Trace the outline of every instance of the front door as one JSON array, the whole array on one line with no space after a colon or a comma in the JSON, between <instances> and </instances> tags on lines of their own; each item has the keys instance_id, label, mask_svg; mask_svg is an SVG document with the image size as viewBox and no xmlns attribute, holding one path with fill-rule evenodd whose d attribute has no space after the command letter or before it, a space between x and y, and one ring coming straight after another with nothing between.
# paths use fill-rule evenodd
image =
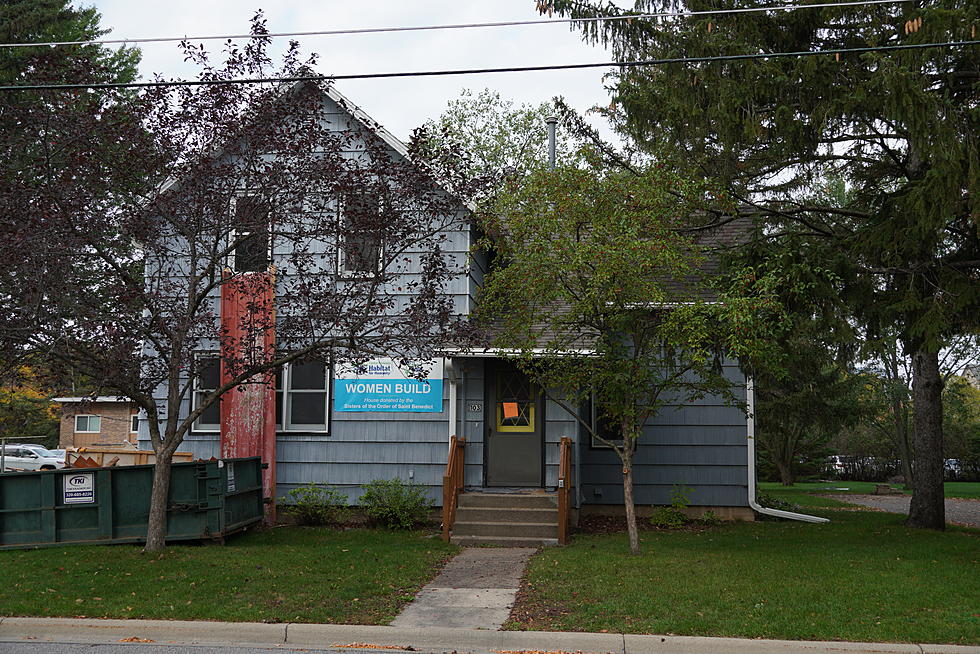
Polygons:
<instances>
[{"instance_id":1,"label":"front door","mask_svg":"<svg viewBox=\"0 0 980 654\"><path fill-rule=\"evenodd\" d=\"M543 441L543 403L541 394L524 374L507 362L494 362L487 380L487 438L485 450L486 486L498 486L539 487L543 485L543 467L542 463Z\"/></svg>"}]
</instances>

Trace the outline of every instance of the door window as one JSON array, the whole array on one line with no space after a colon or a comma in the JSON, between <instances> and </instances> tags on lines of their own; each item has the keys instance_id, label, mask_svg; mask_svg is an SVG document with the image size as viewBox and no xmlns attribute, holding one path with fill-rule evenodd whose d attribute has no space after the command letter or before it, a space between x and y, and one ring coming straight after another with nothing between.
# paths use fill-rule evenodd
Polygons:
<instances>
[{"instance_id":1,"label":"door window","mask_svg":"<svg viewBox=\"0 0 980 654\"><path fill-rule=\"evenodd\" d=\"M521 374L510 371L499 371L496 380L496 431L501 432L535 432L535 414L536 394L527 377Z\"/></svg>"}]
</instances>

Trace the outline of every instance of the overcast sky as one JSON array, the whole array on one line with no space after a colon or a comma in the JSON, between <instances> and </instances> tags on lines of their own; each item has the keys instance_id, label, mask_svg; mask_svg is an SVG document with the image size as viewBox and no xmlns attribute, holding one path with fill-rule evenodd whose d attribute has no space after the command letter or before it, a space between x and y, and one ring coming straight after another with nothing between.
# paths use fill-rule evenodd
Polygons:
<instances>
[{"instance_id":1,"label":"overcast sky","mask_svg":"<svg viewBox=\"0 0 980 654\"><path fill-rule=\"evenodd\" d=\"M102 15L102 25L113 30L109 38L133 38L247 33L250 18L259 7L264 10L270 32L282 32L466 23L541 19L534 9L534 0L495 0L487 2L440 0L375 0L368 2L333 0L266 0L259 5L243 0L172 0L166 4L136 0L97 0L93 3ZM319 53L318 73L338 74L561 64L609 61L610 55L600 47L588 46L564 24L379 34L299 37L303 53ZM407 140L412 129L439 115L460 90L490 88L518 103L539 103L560 94L580 111L609 102L601 80L606 68L578 70L374 80L349 80L337 82L337 88L400 139ZM175 43L141 44L143 77L159 72L168 77L190 78L194 71L184 63ZM222 41L208 41L212 53L222 48Z\"/></svg>"}]
</instances>

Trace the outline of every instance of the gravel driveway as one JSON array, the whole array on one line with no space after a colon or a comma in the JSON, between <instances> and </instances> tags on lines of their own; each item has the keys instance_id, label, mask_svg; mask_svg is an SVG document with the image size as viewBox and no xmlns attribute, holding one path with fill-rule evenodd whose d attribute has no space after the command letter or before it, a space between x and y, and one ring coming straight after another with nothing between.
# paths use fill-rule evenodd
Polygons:
<instances>
[{"instance_id":1,"label":"gravel driveway","mask_svg":"<svg viewBox=\"0 0 980 654\"><path fill-rule=\"evenodd\" d=\"M898 496L843 494L822 494L823 496L847 503L856 504L887 512L908 514L911 496ZM946 498L945 503L946 519L948 523L953 523L975 527L980 527L980 499Z\"/></svg>"}]
</instances>

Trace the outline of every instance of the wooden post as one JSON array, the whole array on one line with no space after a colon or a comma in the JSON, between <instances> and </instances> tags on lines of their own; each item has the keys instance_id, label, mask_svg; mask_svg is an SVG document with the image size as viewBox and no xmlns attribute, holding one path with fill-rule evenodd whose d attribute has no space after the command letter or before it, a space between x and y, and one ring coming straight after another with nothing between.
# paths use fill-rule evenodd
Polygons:
<instances>
[{"instance_id":1,"label":"wooden post","mask_svg":"<svg viewBox=\"0 0 980 654\"><path fill-rule=\"evenodd\" d=\"M558 544L567 544L570 509L570 492L572 480L571 475L571 456L572 440L568 437L562 437L559 446L559 470L557 494L558 498Z\"/></svg>"}]
</instances>

